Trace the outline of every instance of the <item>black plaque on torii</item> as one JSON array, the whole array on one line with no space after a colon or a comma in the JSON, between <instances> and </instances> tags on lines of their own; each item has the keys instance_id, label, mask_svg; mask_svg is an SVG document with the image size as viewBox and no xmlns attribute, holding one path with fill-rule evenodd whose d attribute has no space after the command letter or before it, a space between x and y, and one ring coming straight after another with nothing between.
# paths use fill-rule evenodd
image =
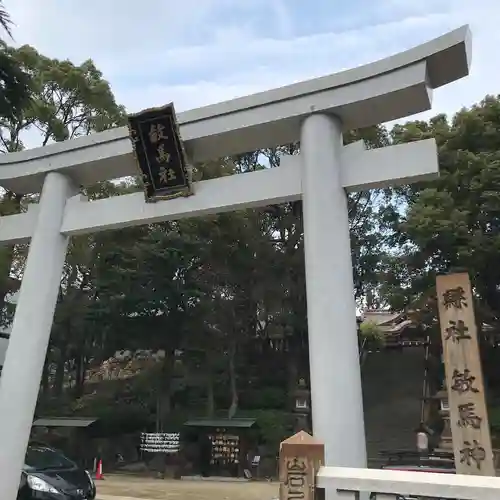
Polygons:
<instances>
[{"instance_id":1,"label":"black plaque on torii","mask_svg":"<svg viewBox=\"0 0 500 500\"><path fill-rule=\"evenodd\" d=\"M129 135L132 142L135 158L144 187L146 202L154 202L160 200L170 199L193 194L190 173L187 164L186 155L180 135L173 102L163 107L147 109L135 114L128 115L128 121Z\"/></svg>"}]
</instances>

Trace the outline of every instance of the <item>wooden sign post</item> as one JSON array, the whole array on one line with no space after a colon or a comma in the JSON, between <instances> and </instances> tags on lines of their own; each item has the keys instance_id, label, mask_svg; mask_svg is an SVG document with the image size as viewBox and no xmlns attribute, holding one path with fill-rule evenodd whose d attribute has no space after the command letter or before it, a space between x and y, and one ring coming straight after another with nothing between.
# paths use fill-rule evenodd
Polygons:
<instances>
[{"instance_id":1,"label":"wooden sign post","mask_svg":"<svg viewBox=\"0 0 500 500\"><path fill-rule=\"evenodd\" d=\"M456 472L460 474L494 476L495 472L479 351L477 330L473 306L473 300L470 281L467 272L438 276L436 283L446 380Z\"/></svg>"},{"instance_id":2,"label":"wooden sign post","mask_svg":"<svg viewBox=\"0 0 500 500\"><path fill-rule=\"evenodd\" d=\"M315 496L315 492L316 474L321 466L324 465L324 445L304 431L301 431L281 443L280 448L279 470L280 486L280 500L314 500Z\"/></svg>"}]
</instances>

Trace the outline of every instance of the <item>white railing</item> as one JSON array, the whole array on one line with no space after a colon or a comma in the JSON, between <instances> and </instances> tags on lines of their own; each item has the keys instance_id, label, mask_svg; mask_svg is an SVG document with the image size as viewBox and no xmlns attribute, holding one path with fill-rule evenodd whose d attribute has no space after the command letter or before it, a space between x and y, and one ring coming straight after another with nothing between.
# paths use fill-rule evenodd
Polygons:
<instances>
[{"instance_id":1,"label":"white railing","mask_svg":"<svg viewBox=\"0 0 500 500\"><path fill-rule=\"evenodd\" d=\"M317 475L316 487L331 490L337 490L340 497L347 500L356 499L360 492L369 493L378 493L376 496L377 500L394 500L398 498L419 497L426 497L442 499L477 500L500 500L500 477L477 476L390 470L364 469L333 467L321 467Z\"/></svg>"}]
</instances>

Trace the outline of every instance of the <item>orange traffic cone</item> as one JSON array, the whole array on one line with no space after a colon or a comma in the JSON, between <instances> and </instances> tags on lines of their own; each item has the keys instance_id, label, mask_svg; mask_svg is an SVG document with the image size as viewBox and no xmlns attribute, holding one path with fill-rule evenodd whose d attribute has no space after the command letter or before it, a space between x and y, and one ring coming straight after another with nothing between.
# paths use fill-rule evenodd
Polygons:
<instances>
[{"instance_id":1,"label":"orange traffic cone","mask_svg":"<svg viewBox=\"0 0 500 500\"><path fill-rule=\"evenodd\" d=\"M102 480L104 479L102 463L102 459L99 459L97 463L95 478L97 480Z\"/></svg>"}]
</instances>

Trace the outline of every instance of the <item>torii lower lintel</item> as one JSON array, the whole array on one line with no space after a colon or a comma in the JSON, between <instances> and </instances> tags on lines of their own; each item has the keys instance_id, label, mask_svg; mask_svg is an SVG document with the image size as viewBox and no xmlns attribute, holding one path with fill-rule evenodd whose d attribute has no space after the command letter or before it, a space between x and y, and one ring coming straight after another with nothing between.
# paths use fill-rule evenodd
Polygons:
<instances>
[{"instance_id":1,"label":"torii lower lintel","mask_svg":"<svg viewBox=\"0 0 500 500\"><path fill-rule=\"evenodd\" d=\"M253 208L296 200L302 198L302 155L286 155L281 158L281 165L277 168L230 176L194 183L195 197L163 201L146 205L142 192L91 201L79 196L71 199L65 207L61 232L69 236L190 217L200 216L248 208ZM410 143L376 149L366 149L362 140L342 148L340 168L343 188L348 192L408 184L419 181L430 180L438 175L436 147L434 138ZM0 244L28 242L36 227L38 204L32 204L26 213L2 217L0 227Z\"/></svg>"}]
</instances>

